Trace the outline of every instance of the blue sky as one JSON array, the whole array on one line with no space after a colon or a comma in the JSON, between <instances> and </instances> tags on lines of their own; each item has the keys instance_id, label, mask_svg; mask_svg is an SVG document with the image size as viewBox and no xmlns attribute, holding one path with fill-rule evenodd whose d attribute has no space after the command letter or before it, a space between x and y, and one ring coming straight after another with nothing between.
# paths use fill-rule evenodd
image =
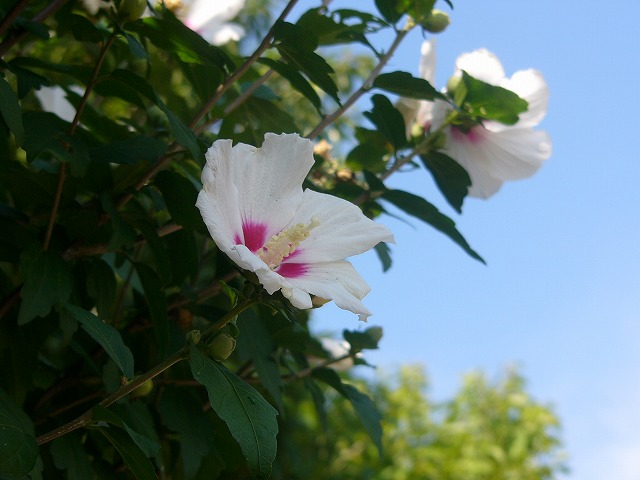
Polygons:
<instances>
[{"instance_id":1,"label":"blue sky","mask_svg":"<svg viewBox=\"0 0 640 480\"><path fill-rule=\"evenodd\" d=\"M505 366L518 365L528 380L528 389L538 400L552 405L562 420L564 439L572 471L568 478L583 480L640 480L640 222L639 157L634 147L638 135L636 114L640 107L637 21L640 17L640 1L633 0L569 2L455 1L450 28L438 36L437 87L444 85L459 54L483 47L498 55L508 75L520 69L535 68L543 72L552 93L547 116L541 125L553 139L553 155L532 179L509 183L489 201L467 199L461 217L446 206L425 171L391 177L389 185L423 195L452 217L471 245L487 260L487 267L473 260L444 236L413 220L409 226L388 217L380 219L395 232L394 267L384 275L373 253L352 260L373 288L365 302L374 313L369 324L384 326L385 335L380 349L366 357L385 371L406 363L424 363L431 380L431 395L442 399L454 393L464 372L479 368L496 377ZM329 305L315 312L314 327L320 331L358 328L357 317ZM387 69L417 72L421 34L414 30ZM364 9L365 2L335 1L333 5ZM449 11L442 0L438 7Z\"/></svg>"}]
</instances>

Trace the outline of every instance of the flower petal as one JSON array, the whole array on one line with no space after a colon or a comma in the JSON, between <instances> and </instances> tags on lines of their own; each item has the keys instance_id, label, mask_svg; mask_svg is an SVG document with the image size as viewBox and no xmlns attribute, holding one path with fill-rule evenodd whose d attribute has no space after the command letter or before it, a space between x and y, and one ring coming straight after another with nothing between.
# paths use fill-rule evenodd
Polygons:
<instances>
[{"instance_id":1,"label":"flower petal","mask_svg":"<svg viewBox=\"0 0 640 480\"><path fill-rule=\"evenodd\" d=\"M536 172L551 153L551 142L546 132L534 130L530 128L519 128L513 127L496 131L489 130L488 128L476 127L473 132L473 139L467 142L459 135L451 135L451 128L447 129L448 143L445 152L465 168L473 182L468 194L475 197L487 198L497 191L504 181L526 178Z\"/></svg>"},{"instance_id":2,"label":"flower petal","mask_svg":"<svg viewBox=\"0 0 640 480\"><path fill-rule=\"evenodd\" d=\"M501 82L501 86L512 91L528 102L528 110L520 114L517 126L522 127L532 127L538 125L542 120L546 114L548 105L549 90L546 82L540 71L529 69L516 72L510 79L505 79Z\"/></svg>"},{"instance_id":3,"label":"flower petal","mask_svg":"<svg viewBox=\"0 0 640 480\"><path fill-rule=\"evenodd\" d=\"M361 301L371 289L348 261L337 261L335 262L327 262L308 265L308 271L304 276L287 280L293 287L290 293L282 291L295 307L306 292L327 299L333 300L338 307L350 311L359 315L360 320L364 321L372 314Z\"/></svg>"},{"instance_id":4,"label":"flower petal","mask_svg":"<svg viewBox=\"0 0 640 480\"><path fill-rule=\"evenodd\" d=\"M220 46L232 41L239 41L246 33L243 27L235 23L230 22L228 23L211 23L207 24L198 31L202 37L214 46Z\"/></svg>"},{"instance_id":5,"label":"flower petal","mask_svg":"<svg viewBox=\"0 0 640 480\"><path fill-rule=\"evenodd\" d=\"M262 223L267 224L266 239L278 233L290 223L302 198L302 183L314 162L312 142L295 134L276 135L268 132L261 148L252 148L251 152L246 147L234 152L240 145L235 145L232 157L234 183L239 191L238 202L243 223Z\"/></svg>"},{"instance_id":6,"label":"flower petal","mask_svg":"<svg viewBox=\"0 0 640 480\"><path fill-rule=\"evenodd\" d=\"M232 163L228 160L232 157L232 151L245 150L250 152L252 147L245 145L238 145L232 148L232 140L217 140L206 152L206 163L203 170L202 177L203 188L199 193L196 204L201 213L203 220L216 244L221 250L228 254L234 244L238 243L235 238L242 232L242 220L238 204L238 190L233 181Z\"/></svg>"},{"instance_id":7,"label":"flower petal","mask_svg":"<svg viewBox=\"0 0 640 480\"><path fill-rule=\"evenodd\" d=\"M436 54L436 38L432 38L423 42L421 46L421 58L419 66L419 76L432 84L435 82Z\"/></svg>"},{"instance_id":8,"label":"flower petal","mask_svg":"<svg viewBox=\"0 0 640 480\"><path fill-rule=\"evenodd\" d=\"M473 77L486 83L494 85L499 85L501 81L505 78L505 72L499 60L494 54L483 48L469 53L462 54L457 58L456 63L457 75L460 75L460 71L463 70Z\"/></svg>"},{"instance_id":9,"label":"flower petal","mask_svg":"<svg viewBox=\"0 0 640 480\"><path fill-rule=\"evenodd\" d=\"M300 243L300 247L296 250L295 262L306 263L326 262L338 260L367 251L382 241L395 243L392 233L386 227L367 218L357 206L343 199L306 189L299 207L289 225L303 224L308 225L313 219L319 224L311 229L309 237Z\"/></svg>"}]
</instances>

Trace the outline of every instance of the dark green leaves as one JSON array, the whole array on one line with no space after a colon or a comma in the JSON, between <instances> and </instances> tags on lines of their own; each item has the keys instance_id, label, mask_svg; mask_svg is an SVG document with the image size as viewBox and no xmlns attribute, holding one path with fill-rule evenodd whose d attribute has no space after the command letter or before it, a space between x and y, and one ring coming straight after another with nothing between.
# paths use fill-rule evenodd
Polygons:
<instances>
[{"instance_id":1,"label":"dark green leaves","mask_svg":"<svg viewBox=\"0 0 640 480\"><path fill-rule=\"evenodd\" d=\"M71 271L68 266L57 253L42 251L31 257L24 253L21 258L21 267L25 280L21 292L22 302L18 318L18 324L22 325L27 323L38 316L45 317L54 305L66 303L71 293L72 285Z\"/></svg>"},{"instance_id":2,"label":"dark green leaves","mask_svg":"<svg viewBox=\"0 0 640 480\"><path fill-rule=\"evenodd\" d=\"M92 160L106 163L125 164L133 164L142 161L146 161L153 162L166 152L167 148L167 144L160 140L146 136L138 136L127 139L113 142L90 150L89 154Z\"/></svg>"},{"instance_id":3,"label":"dark green leaves","mask_svg":"<svg viewBox=\"0 0 640 480\"><path fill-rule=\"evenodd\" d=\"M406 72L398 71L379 75L374 81L373 87L404 97L425 100L433 100L437 98L446 99L444 95L436 90L427 80L421 78L417 78Z\"/></svg>"},{"instance_id":4,"label":"dark green leaves","mask_svg":"<svg viewBox=\"0 0 640 480\"><path fill-rule=\"evenodd\" d=\"M29 418L1 388L0 390L0 476L6 475L17 478L27 475L34 468L38 455L38 448L33 433L33 426Z\"/></svg>"},{"instance_id":5,"label":"dark green leaves","mask_svg":"<svg viewBox=\"0 0 640 480\"><path fill-rule=\"evenodd\" d=\"M334 73L332 67L320 56L314 52L318 44L315 36L295 25L286 22L278 21L275 26L275 45L285 61L303 73L313 82L317 85L335 100L339 105L338 88L330 74Z\"/></svg>"},{"instance_id":6,"label":"dark green leaves","mask_svg":"<svg viewBox=\"0 0 640 480\"><path fill-rule=\"evenodd\" d=\"M437 151L431 151L426 154L420 156L425 166L431 173L438 187L450 205L460 213L463 202L471 185L471 180L466 170L454 160L445 154Z\"/></svg>"},{"instance_id":7,"label":"dark green leaves","mask_svg":"<svg viewBox=\"0 0 640 480\"><path fill-rule=\"evenodd\" d=\"M97 342L101 345L109 356L118 366L125 377L130 378L134 377L133 356L128 347L126 347L118 331L112 326L107 324L91 313L77 306L68 304L65 308L82 326L85 331Z\"/></svg>"},{"instance_id":8,"label":"dark green leaves","mask_svg":"<svg viewBox=\"0 0 640 480\"><path fill-rule=\"evenodd\" d=\"M143 96L160 108L167 118L171 129L178 143L188 148L194 158L200 158L200 151L195 134L171 111L158 95L152 86L143 78L130 71L122 69L117 69L110 74L109 79L113 83L111 92L115 95L123 95L119 92L125 92L133 90L134 92Z\"/></svg>"},{"instance_id":9,"label":"dark green leaves","mask_svg":"<svg viewBox=\"0 0 640 480\"><path fill-rule=\"evenodd\" d=\"M195 187L192 182L182 175L169 170L165 170L156 176L155 183L162 193L169 211L174 221L178 224L190 229L204 231L204 224L201 216L195 205L198 194L198 190Z\"/></svg>"},{"instance_id":10,"label":"dark green leaves","mask_svg":"<svg viewBox=\"0 0 640 480\"><path fill-rule=\"evenodd\" d=\"M515 124L518 120L518 115L527 110L528 106L527 102L512 91L480 81L472 77L463 71L463 84L457 88L465 88L464 103L468 108L471 115L493 120L510 125ZM456 90L456 97L461 94Z\"/></svg>"},{"instance_id":11,"label":"dark green leaves","mask_svg":"<svg viewBox=\"0 0 640 480\"><path fill-rule=\"evenodd\" d=\"M96 429L104 435L107 439L116 449L123 459L128 468L133 472L137 480L158 480L152 463L126 432L118 428L103 426Z\"/></svg>"},{"instance_id":12,"label":"dark green leaves","mask_svg":"<svg viewBox=\"0 0 640 480\"><path fill-rule=\"evenodd\" d=\"M350 345L351 352L359 352L365 349L378 349L378 344L382 336L382 328L374 326L368 328L363 331L355 331L343 330L343 337Z\"/></svg>"},{"instance_id":13,"label":"dark green leaves","mask_svg":"<svg viewBox=\"0 0 640 480\"><path fill-rule=\"evenodd\" d=\"M438 209L423 198L401 190L388 190L383 193L382 198L388 201L408 214L417 218L429 224L446 235L467 252L469 255L485 264L481 256L473 250L456 228L454 223L450 218L438 211Z\"/></svg>"},{"instance_id":14,"label":"dark green leaves","mask_svg":"<svg viewBox=\"0 0 640 480\"><path fill-rule=\"evenodd\" d=\"M22 144L24 137L24 129L22 121L21 107L17 96L11 87L1 75L0 77L0 114L15 137L17 146Z\"/></svg>"},{"instance_id":15,"label":"dark green leaves","mask_svg":"<svg viewBox=\"0 0 640 480\"><path fill-rule=\"evenodd\" d=\"M396 150L400 149L407 144L406 133L403 116L393 105L388 98L383 95L377 94L372 96L373 110L363 113L377 128L380 133L393 145Z\"/></svg>"},{"instance_id":16,"label":"dark green leaves","mask_svg":"<svg viewBox=\"0 0 640 480\"><path fill-rule=\"evenodd\" d=\"M232 435L239 445L247 462L251 475L258 478L265 479L269 478L271 471L271 466L276 454L276 436L278 432L278 425L276 419L277 411L255 390L220 364L203 355L196 346L192 346L190 361L193 378L206 387L211 405L216 414L225 422Z\"/></svg>"}]
</instances>

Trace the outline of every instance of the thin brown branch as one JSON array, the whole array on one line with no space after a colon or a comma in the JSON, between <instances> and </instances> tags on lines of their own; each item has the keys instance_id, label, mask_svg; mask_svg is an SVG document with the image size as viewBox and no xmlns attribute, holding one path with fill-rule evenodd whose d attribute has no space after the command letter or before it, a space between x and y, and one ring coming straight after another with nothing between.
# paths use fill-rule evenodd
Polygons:
<instances>
[{"instance_id":1,"label":"thin brown branch","mask_svg":"<svg viewBox=\"0 0 640 480\"><path fill-rule=\"evenodd\" d=\"M69 135L73 136L78 126L80 117L96 84L99 73L110 47L116 39L117 33L114 31L102 47L88 83L73 120L69 129ZM66 163L61 163L56 191L43 245L44 251L48 250L53 230L56 220L67 172L67 167Z\"/></svg>"},{"instance_id":2,"label":"thin brown branch","mask_svg":"<svg viewBox=\"0 0 640 480\"><path fill-rule=\"evenodd\" d=\"M0 22L0 35L4 34L13 22L20 14L28 4L28 0L18 0L13 6L10 10Z\"/></svg>"},{"instance_id":3,"label":"thin brown branch","mask_svg":"<svg viewBox=\"0 0 640 480\"><path fill-rule=\"evenodd\" d=\"M41 22L53 14L65 4L69 0L54 0L46 7L31 19L32 22ZM2 58L9 50L13 45L23 39L29 32L26 30L22 30L7 37L0 45L0 58Z\"/></svg>"},{"instance_id":4,"label":"thin brown branch","mask_svg":"<svg viewBox=\"0 0 640 480\"><path fill-rule=\"evenodd\" d=\"M312 140L318 136L327 126L331 124L341 116L367 92L371 89L374 81L393 55L399 45L409 32L411 27L409 25L408 28L398 31L394 40L387 53L380 58L379 62L364 82L361 87L348 98L341 107L329 115L325 116L319 124L310 132L305 137Z\"/></svg>"}]
</instances>

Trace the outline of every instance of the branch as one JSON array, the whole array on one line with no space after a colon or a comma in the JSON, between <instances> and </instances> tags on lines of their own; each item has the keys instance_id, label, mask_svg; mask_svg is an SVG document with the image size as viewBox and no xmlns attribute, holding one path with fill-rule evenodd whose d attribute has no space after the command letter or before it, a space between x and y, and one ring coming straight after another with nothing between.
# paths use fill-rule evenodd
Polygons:
<instances>
[{"instance_id":1,"label":"branch","mask_svg":"<svg viewBox=\"0 0 640 480\"><path fill-rule=\"evenodd\" d=\"M69 129L69 135L73 136L79 124L79 120L87 104L90 95L97 82L98 75L106 57L108 51L116 38L117 34L114 30L103 46L97 59L89 81L86 86L85 91ZM43 250L48 250L59 207L66 176L67 167L66 163L62 163L60 169L56 191L48 224L43 245Z\"/></svg>"},{"instance_id":2,"label":"branch","mask_svg":"<svg viewBox=\"0 0 640 480\"><path fill-rule=\"evenodd\" d=\"M373 70L369 76L358 90L352 94L350 98L338 109L326 117L310 132L305 137L312 140L316 137L329 125L345 113L360 97L371 89L374 81L393 55L399 45L413 27L409 24L405 29L398 31L395 39L386 54L381 57L377 66Z\"/></svg>"}]
</instances>

